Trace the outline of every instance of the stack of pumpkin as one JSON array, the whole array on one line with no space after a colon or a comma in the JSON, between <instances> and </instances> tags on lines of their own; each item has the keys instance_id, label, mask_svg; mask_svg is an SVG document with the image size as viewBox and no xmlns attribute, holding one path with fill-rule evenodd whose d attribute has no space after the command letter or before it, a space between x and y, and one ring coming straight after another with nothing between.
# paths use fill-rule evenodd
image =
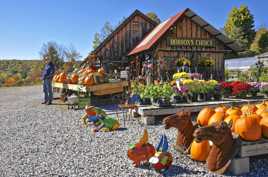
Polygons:
<instances>
[{"instance_id":1,"label":"stack of pumpkin","mask_svg":"<svg viewBox=\"0 0 268 177\"><path fill-rule=\"evenodd\" d=\"M259 104L247 104L240 107L227 107L222 105L214 109L209 107L203 108L199 113L197 119L197 123L202 126L210 125L214 123L220 123L222 120L228 123L232 122L232 126L231 130L235 133L239 135L243 140L250 141L255 141L259 140L262 136L268 139L268 101L265 101Z\"/></svg>"},{"instance_id":2,"label":"stack of pumpkin","mask_svg":"<svg viewBox=\"0 0 268 177\"><path fill-rule=\"evenodd\" d=\"M89 68L84 68L79 70L75 70L74 72L67 75L65 72L61 72L57 74L54 75L53 80L55 82L63 83L68 84L78 84L87 86L91 86L97 84L103 83L107 81L106 76L106 74L103 68L99 68L97 71L96 69L92 67L87 67Z\"/></svg>"}]
</instances>

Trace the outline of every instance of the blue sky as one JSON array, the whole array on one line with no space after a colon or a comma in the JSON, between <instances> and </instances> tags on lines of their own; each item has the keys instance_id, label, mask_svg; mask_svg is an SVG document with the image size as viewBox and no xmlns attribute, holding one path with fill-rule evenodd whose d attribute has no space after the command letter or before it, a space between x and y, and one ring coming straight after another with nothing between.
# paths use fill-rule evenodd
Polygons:
<instances>
[{"instance_id":1,"label":"blue sky","mask_svg":"<svg viewBox=\"0 0 268 177\"><path fill-rule=\"evenodd\" d=\"M94 33L100 31L104 23L108 21L115 25L124 17L128 17L136 8L145 13L151 11L156 12L162 21L165 19L188 7L201 16L211 24L218 28L223 27L228 14L232 7L239 6L243 4L248 6L255 18L255 25L258 29L261 26L268 26L267 10L268 4L268 0L177 0L0 0L0 58L32 59L36 59L40 58L39 53L42 44L49 41L54 41L67 47L72 45L85 57L90 52Z\"/></svg>"}]
</instances>

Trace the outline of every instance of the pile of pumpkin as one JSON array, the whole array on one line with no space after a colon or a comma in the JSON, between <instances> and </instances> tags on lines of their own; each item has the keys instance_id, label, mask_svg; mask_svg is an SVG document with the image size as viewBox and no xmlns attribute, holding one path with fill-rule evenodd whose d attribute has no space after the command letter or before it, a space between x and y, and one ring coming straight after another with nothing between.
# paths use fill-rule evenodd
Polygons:
<instances>
[{"instance_id":1,"label":"pile of pumpkin","mask_svg":"<svg viewBox=\"0 0 268 177\"><path fill-rule=\"evenodd\" d=\"M57 74L55 74L53 78L53 82L56 82L68 84L78 84L87 86L91 86L93 85L107 82L107 76L103 68L99 68L98 70L92 67L86 67L88 68L83 68L79 70L75 70L75 71L69 74L68 74L65 72L61 72Z\"/></svg>"},{"instance_id":2,"label":"pile of pumpkin","mask_svg":"<svg viewBox=\"0 0 268 177\"><path fill-rule=\"evenodd\" d=\"M258 104L246 104L240 107L227 107L223 105L215 108L215 109L208 107L203 108L199 113L197 119L197 123L202 126L210 125L214 123L220 123L222 120L228 123L232 122L231 130L235 133L240 136L241 139L248 141L257 141L263 136L264 138L268 138L268 101L263 102Z\"/></svg>"}]
</instances>

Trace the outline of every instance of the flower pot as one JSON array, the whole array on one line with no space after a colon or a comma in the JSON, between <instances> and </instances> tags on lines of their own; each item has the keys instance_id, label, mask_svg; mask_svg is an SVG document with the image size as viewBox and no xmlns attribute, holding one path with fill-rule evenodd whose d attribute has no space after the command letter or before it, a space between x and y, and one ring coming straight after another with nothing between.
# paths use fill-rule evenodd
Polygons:
<instances>
[{"instance_id":1,"label":"flower pot","mask_svg":"<svg viewBox=\"0 0 268 177\"><path fill-rule=\"evenodd\" d=\"M222 99L222 95L217 93L215 93L214 92L213 97L215 101L220 101Z\"/></svg>"},{"instance_id":2,"label":"flower pot","mask_svg":"<svg viewBox=\"0 0 268 177\"><path fill-rule=\"evenodd\" d=\"M206 95L203 93L199 93L198 96L197 100L198 102L202 102L206 100Z\"/></svg>"},{"instance_id":3,"label":"flower pot","mask_svg":"<svg viewBox=\"0 0 268 177\"><path fill-rule=\"evenodd\" d=\"M171 103L169 99L161 98L156 98L158 99L153 99L153 105L160 107L167 107L171 106Z\"/></svg>"},{"instance_id":4,"label":"flower pot","mask_svg":"<svg viewBox=\"0 0 268 177\"><path fill-rule=\"evenodd\" d=\"M187 102L186 98L184 96L180 95L175 95L177 96L173 96L172 99L172 103L176 104L181 103L183 103Z\"/></svg>"},{"instance_id":5,"label":"flower pot","mask_svg":"<svg viewBox=\"0 0 268 177\"><path fill-rule=\"evenodd\" d=\"M205 100L208 101L212 100L212 94L210 93L206 93L205 96L206 96Z\"/></svg>"},{"instance_id":6,"label":"flower pot","mask_svg":"<svg viewBox=\"0 0 268 177\"><path fill-rule=\"evenodd\" d=\"M247 97L247 94L244 92L242 92L234 96L237 98L244 99Z\"/></svg>"},{"instance_id":7,"label":"flower pot","mask_svg":"<svg viewBox=\"0 0 268 177\"><path fill-rule=\"evenodd\" d=\"M140 105L151 105L152 103L151 104L151 99L149 98L144 98L140 99Z\"/></svg>"},{"instance_id":8,"label":"flower pot","mask_svg":"<svg viewBox=\"0 0 268 177\"><path fill-rule=\"evenodd\" d=\"M190 100L191 98L191 102L197 102L198 100L198 94L194 93L190 95L189 96Z\"/></svg>"}]
</instances>

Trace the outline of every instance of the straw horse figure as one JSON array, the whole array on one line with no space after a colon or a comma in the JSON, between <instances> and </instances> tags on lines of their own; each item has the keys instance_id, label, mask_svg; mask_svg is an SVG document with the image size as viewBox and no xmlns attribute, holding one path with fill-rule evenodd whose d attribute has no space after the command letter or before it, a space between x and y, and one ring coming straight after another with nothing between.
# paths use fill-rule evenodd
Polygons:
<instances>
[{"instance_id":1,"label":"straw horse figure","mask_svg":"<svg viewBox=\"0 0 268 177\"><path fill-rule=\"evenodd\" d=\"M222 122L219 124L214 124L196 129L193 134L196 141L199 142L203 140L209 140L213 142L213 144L207 159L206 162L207 166L209 170L220 174L223 174L226 170L230 164L231 160L237 152L238 148L236 147L239 145L239 141L233 138L232 133L230 127L232 125L228 125L226 122Z\"/></svg>"},{"instance_id":2,"label":"straw horse figure","mask_svg":"<svg viewBox=\"0 0 268 177\"><path fill-rule=\"evenodd\" d=\"M165 125L165 129L168 129L172 127L176 128L178 132L175 148L177 150L181 152L185 152L188 153L190 148L190 146L194 138L193 135L194 130L198 127L196 126L194 126L191 119L191 112L187 112L183 111L167 117L165 119L164 117L163 124Z\"/></svg>"}]
</instances>

